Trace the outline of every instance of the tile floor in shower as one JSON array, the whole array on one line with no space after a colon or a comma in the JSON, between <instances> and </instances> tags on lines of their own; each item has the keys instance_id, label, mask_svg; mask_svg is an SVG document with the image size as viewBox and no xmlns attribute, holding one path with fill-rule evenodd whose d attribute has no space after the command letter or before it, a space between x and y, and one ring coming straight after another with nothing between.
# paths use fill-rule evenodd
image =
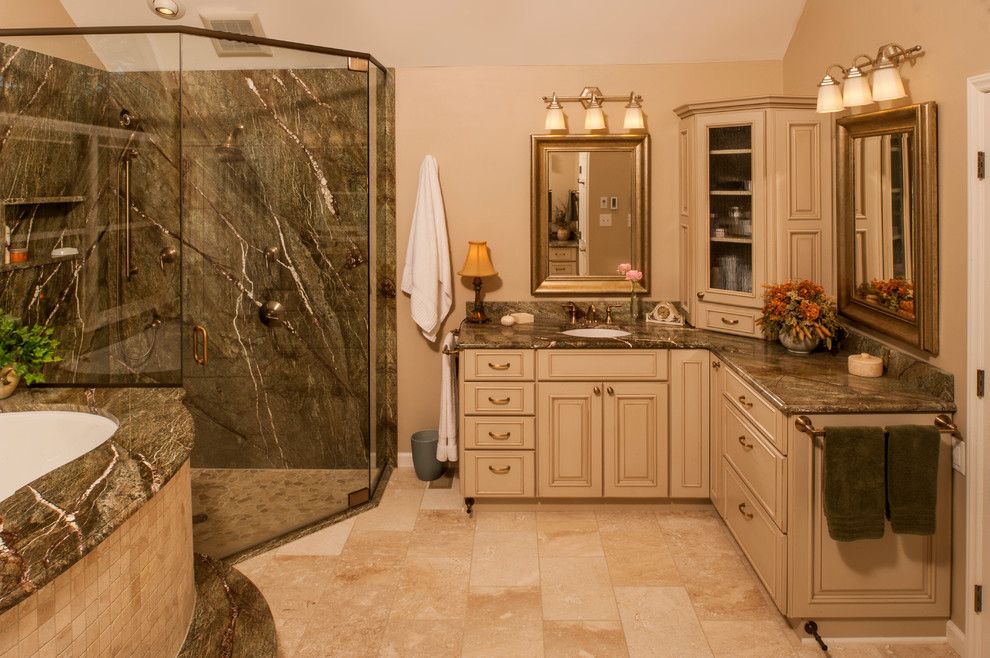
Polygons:
<instances>
[{"instance_id":1,"label":"tile floor in shower","mask_svg":"<svg viewBox=\"0 0 990 658\"><path fill-rule=\"evenodd\" d=\"M408 468L395 471L378 508L236 565L264 592L275 618L281 656L392 657L658 656L815 657L824 655L788 629L711 506L606 511L504 512L479 509L474 520L464 513L457 489L427 489ZM947 645L834 644L830 655L856 658L957 656Z\"/></svg>"},{"instance_id":2,"label":"tile floor in shower","mask_svg":"<svg viewBox=\"0 0 990 658\"><path fill-rule=\"evenodd\" d=\"M323 519L348 507L347 500L348 493L370 486L368 469L194 469L191 473L194 551L218 558L222 558Z\"/></svg>"}]
</instances>

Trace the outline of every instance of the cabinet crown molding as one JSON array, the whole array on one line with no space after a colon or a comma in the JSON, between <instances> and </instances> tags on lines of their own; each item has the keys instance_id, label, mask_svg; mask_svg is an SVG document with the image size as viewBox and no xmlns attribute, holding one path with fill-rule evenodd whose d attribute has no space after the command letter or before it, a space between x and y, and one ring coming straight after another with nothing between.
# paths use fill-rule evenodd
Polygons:
<instances>
[{"instance_id":1,"label":"cabinet crown molding","mask_svg":"<svg viewBox=\"0 0 990 658\"><path fill-rule=\"evenodd\" d=\"M743 98L706 101L685 104L674 108L674 112L679 118L684 119L695 115L716 112L755 109L814 109L816 105L816 97L800 96L769 95Z\"/></svg>"}]
</instances>

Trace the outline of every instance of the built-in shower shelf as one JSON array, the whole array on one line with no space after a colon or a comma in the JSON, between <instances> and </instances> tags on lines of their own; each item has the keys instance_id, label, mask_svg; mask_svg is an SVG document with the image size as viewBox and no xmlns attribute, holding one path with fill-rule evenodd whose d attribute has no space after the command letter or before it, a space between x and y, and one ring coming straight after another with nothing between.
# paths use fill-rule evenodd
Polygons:
<instances>
[{"instance_id":1,"label":"built-in shower shelf","mask_svg":"<svg viewBox=\"0 0 990 658\"><path fill-rule=\"evenodd\" d=\"M9 198L0 200L0 204L5 205L33 205L56 204L66 204L79 203L85 201L86 196L78 195L71 195L69 196L49 196Z\"/></svg>"},{"instance_id":2,"label":"built-in shower shelf","mask_svg":"<svg viewBox=\"0 0 990 658\"><path fill-rule=\"evenodd\" d=\"M80 254L69 256L38 258L25 262L4 264L0 264L0 272L31 269L66 261L75 261L81 258Z\"/></svg>"}]
</instances>

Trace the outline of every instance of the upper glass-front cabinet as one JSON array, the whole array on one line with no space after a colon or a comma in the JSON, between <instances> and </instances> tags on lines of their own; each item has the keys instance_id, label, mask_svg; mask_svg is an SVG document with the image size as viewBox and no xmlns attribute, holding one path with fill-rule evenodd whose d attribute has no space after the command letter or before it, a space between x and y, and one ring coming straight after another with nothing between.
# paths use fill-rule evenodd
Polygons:
<instances>
[{"instance_id":1,"label":"upper glass-front cabinet","mask_svg":"<svg viewBox=\"0 0 990 658\"><path fill-rule=\"evenodd\" d=\"M753 291L753 133L751 125L712 127L708 129L709 159L708 163L709 181L709 288L716 290L749 293Z\"/></svg>"}]
</instances>

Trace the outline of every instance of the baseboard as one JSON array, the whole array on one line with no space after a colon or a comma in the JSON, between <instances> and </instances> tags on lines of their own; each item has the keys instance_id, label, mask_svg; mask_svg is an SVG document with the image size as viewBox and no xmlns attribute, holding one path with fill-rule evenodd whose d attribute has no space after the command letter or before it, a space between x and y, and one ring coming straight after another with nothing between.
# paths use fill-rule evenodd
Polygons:
<instances>
[{"instance_id":1,"label":"baseboard","mask_svg":"<svg viewBox=\"0 0 990 658\"><path fill-rule=\"evenodd\" d=\"M964 633L959 628L959 627L950 620L946 624L946 637L948 645L960 656L966 656L966 638Z\"/></svg>"},{"instance_id":2,"label":"baseboard","mask_svg":"<svg viewBox=\"0 0 990 658\"><path fill-rule=\"evenodd\" d=\"M832 637L824 636L823 638L826 643L830 645L834 644L838 645L851 644L883 644L887 645L910 644L944 644L948 641L946 637L936 636L906 636L902 637L898 636L891 637L887 636L867 637ZM800 642L804 645L818 646L816 641L810 637L803 637Z\"/></svg>"},{"instance_id":3,"label":"baseboard","mask_svg":"<svg viewBox=\"0 0 990 658\"><path fill-rule=\"evenodd\" d=\"M412 468L413 466L412 452L398 452L397 458L397 466L400 468Z\"/></svg>"}]
</instances>

